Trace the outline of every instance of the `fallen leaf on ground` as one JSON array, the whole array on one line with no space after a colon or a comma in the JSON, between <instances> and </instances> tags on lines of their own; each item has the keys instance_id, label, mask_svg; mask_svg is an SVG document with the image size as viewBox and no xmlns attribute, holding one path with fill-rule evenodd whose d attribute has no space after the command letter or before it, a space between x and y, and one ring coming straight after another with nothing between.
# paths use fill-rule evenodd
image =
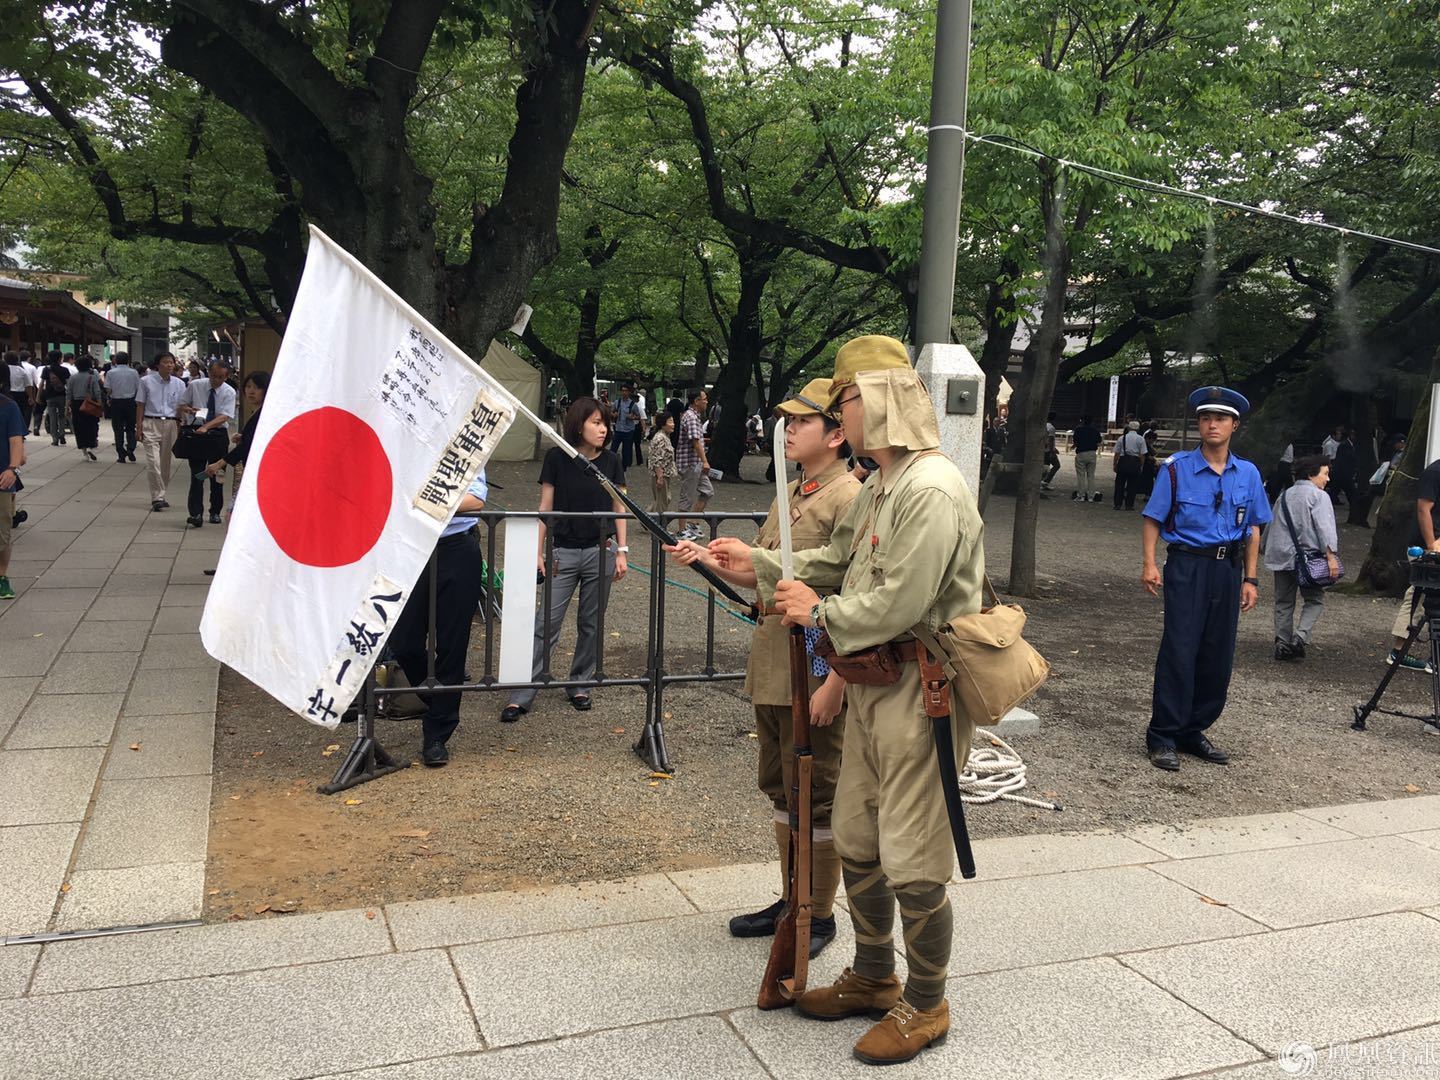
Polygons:
<instances>
[{"instance_id":1,"label":"fallen leaf on ground","mask_svg":"<svg viewBox=\"0 0 1440 1080\"><path fill-rule=\"evenodd\" d=\"M754 732L748 732L747 737L751 739L758 739L758 734Z\"/></svg>"},{"instance_id":2,"label":"fallen leaf on ground","mask_svg":"<svg viewBox=\"0 0 1440 1080\"><path fill-rule=\"evenodd\" d=\"M672 775L665 772L653 771L649 774L649 778L654 779L671 779Z\"/></svg>"},{"instance_id":3,"label":"fallen leaf on ground","mask_svg":"<svg viewBox=\"0 0 1440 1080\"><path fill-rule=\"evenodd\" d=\"M270 911L271 909L269 904L262 904L253 908L255 914L261 914Z\"/></svg>"},{"instance_id":4,"label":"fallen leaf on ground","mask_svg":"<svg viewBox=\"0 0 1440 1080\"><path fill-rule=\"evenodd\" d=\"M233 795L229 797L233 801L237 801L241 799L241 795Z\"/></svg>"},{"instance_id":5,"label":"fallen leaf on ground","mask_svg":"<svg viewBox=\"0 0 1440 1080\"><path fill-rule=\"evenodd\" d=\"M265 751L261 750L261 751L252 752L251 757L254 758L259 758L264 755Z\"/></svg>"},{"instance_id":6,"label":"fallen leaf on ground","mask_svg":"<svg viewBox=\"0 0 1440 1080\"><path fill-rule=\"evenodd\" d=\"M411 838L422 839L429 836L431 830L425 829L412 829L391 834L395 837L400 838Z\"/></svg>"},{"instance_id":7,"label":"fallen leaf on ground","mask_svg":"<svg viewBox=\"0 0 1440 1080\"><path fill-rule=\"evenodd\" d=\"M1047 790L1042 792L1043 797L1052 799L1058 796L1058 792L1052 791Z\"/></svg>"},{"instance_id":8,"label":"fallen leaf on ground","mask_svg":"<svg viewBox=\"0 0 1440 1080\"><path fill-rule=\"evenodd\" d=\"M506 752L510 752L513 753L518 752L519 747L506 747Z\"/></svg>"},{"instance_id":9,"label":"fallen leaf on ground","mask_svg":"<svg viewBox=\"0 0 1440 1080\"><path fill-rule=\"evenodd\" d=\"M612 637L619 638L621 633L617 632L613 632L612 630L611 635Z\"/></svg>"},{"instance_id":10,"label":"fallen leaf on ground","mask_svg":"<svg viewBox=\"0 0 1440 1080\"><path fill-rule=\"evenodd\" d=\"M213 889L208 891L207 895L212 896L219 895L220 891L219 889Z\"/></svg>"},{"instance_id":11,"label":"fallen leaf on ground","mask_svg":"<svg viewBox=\"0 0 1440 1080\"><path fill-rule=\"evenodd\" d=\"M130 750L135 751L141 751L141 743L132 743L129 747Z\"/></svg>"},{"instance_id":12,"label":"fallen leaf on ground","mask_svg":"<svg viewBox=\"0 0 1440 1080\"><path fill-rule=\"evenodd\" d=\"M34 638L41 638L45 635L42 633L37 633L31 636Z\"/></svg>"},{"instance_id":13,"label":"fallen leaf on ground","mask_svg":"<svg viewBox=\"0 0 1440 1080\"><path fill-rule=\"evenodd\" d=\"M626 729L622 727L617 727L612 729L612 734L625 734Z\"/></svg>"},{"instance_id":14,"label":"fallen leaf on ground","mask_svg":"<svg viewBox=\"0 0 1440 1080\"><path fill-rule=\"evenodd\" d=\"M1206 896L1202 895L1200 897L1202 902L1213 906L1228 907L1228 903L1222 902Z\"/></svg>"},{"instance_id":15,"label":"fallen leaf on ground","mask_svg":"<svg viewBox=\"0 0 1440 1080\"><path fill-rule=\"evenodd\" d=\"M365 913L365 918L368 920L374 920L376 917L376 913L373 911L368 911L368 909Z\"/></svg>"},{"instance_id":16,"label":"fallen leaf on ground","mask_svg":"<svg viewBox=\"0 0 1440 1080\"><path fill-rule=\"evenodd\" d=\"M1419 793L1422 789L1421 787L1414 784L1406 784L1403 790L1408 793L1414 794Z\"/></svg>"},{"instance_id":17,"label":"fallen leaf on ground","mask_svg":"<svg viewBox=\"0 0 1440 1080\"><path fill-rule=\"evenodd\" d=\"M337 751L341 748L339 744L331 744L325 747L325 752L333 752Z\"/></svg>"},{"instance_id":18,"label":"fallen leaf on ground","mask_svg":"<svg viewBox=\"0 0 1440 1080\"><path fill-rule=\"evenodd\" d=\"M72 888L71 884L67 882L68 883L63 883L59 890L63 893L68 893Z\"/></svg>"},{"instance_id":19,"label":"fallen leaf on ground","mask_svg":"<svg viewBox=\"0 0 1440 1080\"><path fill-rule=\"evenodd\" d=\"M650 781L649 786L653 788L657 788L661 785L659 781Z\"/></svg>"},{"instance_id":20,"label":"fallen leaf on ground","mask_svg":"<svg viewBox=\"0 0 1440 1080\"><path fill-rule=\"evenodd\" d=\"M363 802L363 800L357 799L348 799L344 801L344 805L349 806L361 805Z\"/></svg>"},{"instance_id":21,"label":"fallen leaf on ground","mask_svg":"<svg viewBox=\"0 0 1440 1080\"><path fill-rule=\"evenodd\" d=\"M668 711L663 713L663 718L668 720L673 718L673 713Z\"/></svg>"}]
</instances>

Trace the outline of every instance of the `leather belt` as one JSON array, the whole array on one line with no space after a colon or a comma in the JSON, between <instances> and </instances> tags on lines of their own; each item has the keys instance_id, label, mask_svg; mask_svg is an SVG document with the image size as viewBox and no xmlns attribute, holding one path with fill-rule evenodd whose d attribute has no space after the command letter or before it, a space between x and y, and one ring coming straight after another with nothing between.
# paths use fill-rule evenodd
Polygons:
<instances>
[{"instance_id":1,"label":"leather belt","mask_svg":"<svg viewBox=\"0 0 1440 1080\"><path fill-rule=\"evenodd\" d=\"M1234 563L1239 561L1243 548L1243 541L1237 541L1226 544L1204 547L1198 547L1174 543L1167 544L1167 553L1175 553L1219 561L1229 561Z\"/></svg>"}]
</instances>

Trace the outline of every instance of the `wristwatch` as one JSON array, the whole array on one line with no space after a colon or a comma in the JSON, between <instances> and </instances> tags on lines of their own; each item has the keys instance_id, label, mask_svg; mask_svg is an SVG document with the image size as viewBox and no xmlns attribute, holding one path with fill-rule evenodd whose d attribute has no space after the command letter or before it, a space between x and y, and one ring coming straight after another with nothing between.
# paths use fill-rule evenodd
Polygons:
<instances>
[{"instance_id":1,"label":"wristwatch","mask_svg":"<svg viewBox=\"0 0 1440 1080\"><path fill-rule=\"evenodd\" d=\"M810 617L813 625L817 627L822 627L823 611L823 600L812 606L810 613Z\"/></svg>"},{"instance_id":2,"label":"wristwatch","mask_svg":"<svg viewBox=\"0 0 1440 1080\"><path fill-rule=\"evenodd\" d=\"M1259 583L1258 578L1252 577L1243 577L1243 583L1254 586L1258 588Z\"/></svg>"}]
</instances>

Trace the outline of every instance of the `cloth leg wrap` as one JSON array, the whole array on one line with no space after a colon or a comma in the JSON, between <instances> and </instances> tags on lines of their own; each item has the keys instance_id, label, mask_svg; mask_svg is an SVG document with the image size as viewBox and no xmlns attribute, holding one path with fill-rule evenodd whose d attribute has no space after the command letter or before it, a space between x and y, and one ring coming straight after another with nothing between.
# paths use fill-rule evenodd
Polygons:
<instances>
[{"instance_id":1,"label":"cloth leg wrap","mask_svg":"<svg viewBox=\"0 0 1440 1080\"><path fill-rule=\"evenodd\" d=\"M953 912L944 884L921 883L906 884L896 890L903 927L908 970L908 975L903 994L905 1000L917 1009L934 1009L943 1001L953 934Z\"/></svg>"},{"instance_id":2,"label":"cloth leg wrap","mask_svg":"<svg viewBox=\"0 0 1440 1080\"><path fill-rule=\"evenodd\" d=\"M834 903L841 874L841 864L832 840L821 840L817 838L812 844L812 886L813 918L830 918L833 914Z\"/></svg>"},{"instance_id":3,"label":"cloth leg wrap","mask_svg":"<svg viewBox=\"0 0 1440 1080\"><path fill-rule=\"evenodd\" d=\"M858 974L869 978L882 979L894 974L895 962L893 932L895 898L878 859L873 861L854 861L842 858L842 869L847 892L848 905L855 933L856 955L853 970Z\"/></svg>"}]
</instances>

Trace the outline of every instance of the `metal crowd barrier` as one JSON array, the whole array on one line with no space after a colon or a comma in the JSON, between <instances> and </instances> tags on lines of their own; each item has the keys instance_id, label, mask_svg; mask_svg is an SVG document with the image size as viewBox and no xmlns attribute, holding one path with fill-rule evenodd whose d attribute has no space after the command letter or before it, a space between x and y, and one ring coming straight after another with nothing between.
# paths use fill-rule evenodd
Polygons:
<instances>
[{"instance_id":1,"label":"metal crowd barrier","mask_svg":"<svg viewBox=\"0 0 1440 1080\"><path fill-rule=\"evenodd\" d=\"M743 680L745 672L716 670L716 606L727 607L698 575L680 566L668 568L662 540L643 530L630 514L610 512L598 513L486 510L477 515L481 538L483 588L476 619L483 622L484 645L482 675L460 684L441 684L436 677L436 556L432 553L427 575L429 586L429 622L426 647L426 676L418 687L379 687L373 668L352 708L356 714L356 738L333 778L318 790L329 795L408 767L409 761L389 754L376 738L375 725L382 700L391 696L432 691L469 693L537 689L590 689L604 687L643 687L646 694L646 720L632 749L656 771L673 772L664 730L664 702L667 686ZM648 608L644 674L614 677L605 673L605 623L611 579L602 574L598 618L595 674L590 680L556 679L551 673L550 648L545 649L540 678L528 682L501 682L498 676L498 631L503 612L503 570L496 559L499 534L507 520L538 518L546 522L545 553L547 566L553 565L553 531L548 524L566 518L629 520L627 541L633 555L644 538L649 538L650 559ZM704 665L699 672L675 672L666 667L667 584L703 593L706 607ZM727 521L749 521L759 528L765 513L694 512L651 515L665 524L680 518L702 522L711 537L718 535L718 526ZM537 622L549 642L552 574L547 574L542 585ZM528 560L518 572L533 574L536 565ZM572 599L578 617L579 589Z\"/></svg>"}]
</instances>

